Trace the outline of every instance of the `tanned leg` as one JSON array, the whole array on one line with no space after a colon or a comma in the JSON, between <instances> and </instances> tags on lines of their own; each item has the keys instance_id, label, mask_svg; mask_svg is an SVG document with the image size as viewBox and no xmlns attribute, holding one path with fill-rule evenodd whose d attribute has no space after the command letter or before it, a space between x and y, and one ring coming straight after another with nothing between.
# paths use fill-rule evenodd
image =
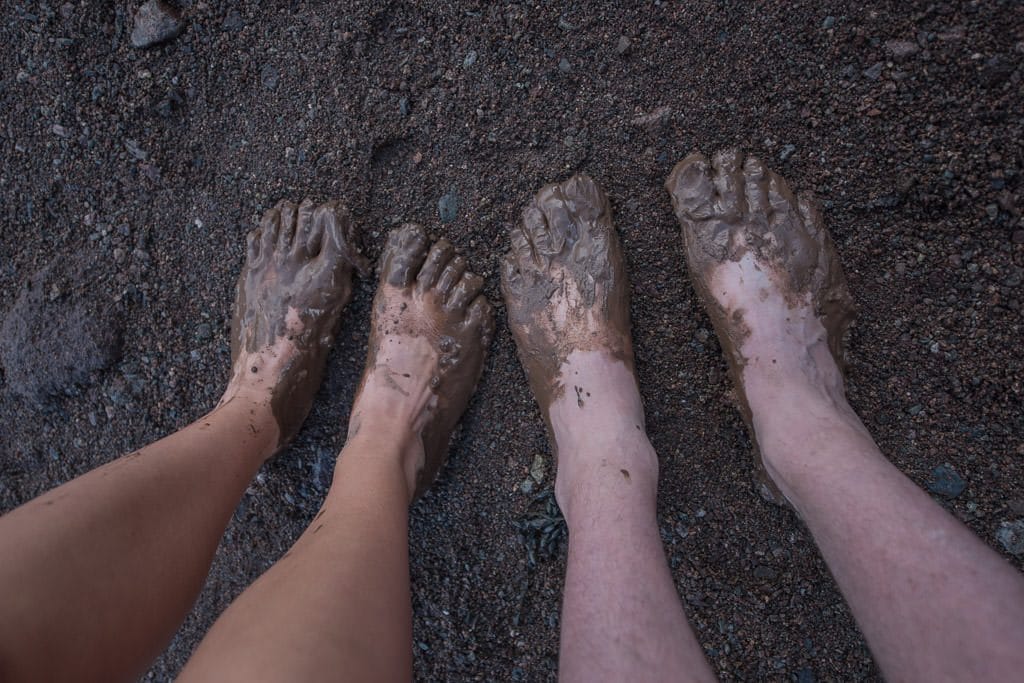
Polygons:
<instances>
[{"instance_id":1,"label":"tanned leg","mask_svg":"<svg viewBox=\"0 0 1024 683\"><path fill-rule=\"evenodd\" d=\"M628 282L623 258L606 197L594 181L585 176L576 176L563 183L542 188L511 233L512 249L504 263L502 284L512 331L532 389L547 422L558 465L555 493L569 528L569 552L563 608L559 678L565 681L648 681L713 680L713 674L688 623L666 561L656 519L657 457L645 433L643 408L634 372L629 315Z\"/></svg>"},{"instance_id":2,"label":"tanned leg","mask_svg":"<svg viewBox=\"0 0 1024 683\"><path fill-rule=\"evenodd\" d=\"M234 374L220 404L209 414L175 434L60 486L0 518L0 681L111 681L135 679L170 639L199 592L222 533L243 492L262 463L294 435L310 407L341 310L350 298L353 266L363 267L360 255L351 245L352 232L345 210L333 204L316 207L308 201L297 207L285 202L268 212L248 242L247 261L240 280L233 336Z\"/></svg>"},{"instance_id":3,"label":"tanned leg","mask_svg":"<svg viewBox=\"0 0 1024 683\"><path fill-rule=\"evenodd\" d=\"M852 315L851 301L834 247L811 197L795 198L784 180L753 158L730 151L716 154L711 164L699 153L680 161L666 184L683 228L690 273L726 350L743 409L764 463L759 465L765 493L789 502L808 526L885 675L890 681L1016 680L1024 669L1024 577L904 476L882 454L846 400L842 376L843 336Z\"/></svg>"},{"instance_id":4,"label":"tanned leg","mask_svg":"<svg viewBox=\"0 0 1024 683\"><path fill-rule=\"evenodd\" d=\"M409 681L412 676L412 630L408 560L407 513L409 504L431 484L446 457L450 436L481 374L484 357L493 334L493 310L480 291L484 280L471 272L444 239L430 247L421 227L409 225L392 232L382 260L380 285L375 299L368 362L353 408L347 443L341 452L327 499L314 521L286 555L231 605L207 636L182 674L181 681Z\"/></svg>"}]
</instances>

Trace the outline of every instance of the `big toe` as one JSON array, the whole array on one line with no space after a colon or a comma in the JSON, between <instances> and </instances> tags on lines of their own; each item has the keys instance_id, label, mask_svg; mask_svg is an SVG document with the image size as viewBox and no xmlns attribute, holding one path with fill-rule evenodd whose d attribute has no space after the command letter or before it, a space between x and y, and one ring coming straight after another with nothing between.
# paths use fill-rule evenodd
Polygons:
<instances>
[{"instance_id":1,"label":"big toe","mask_svg":"<svg viewBox=\"0 0 1024 683\"><path fill-rule=\"evenodd\" d=\"M415 224L406 224L391 231L381 260L380 277L382 282L398 287L407 287L412 285L427 256L429 245L429 240L422 226Z\"/></svg>"}]
</instances>

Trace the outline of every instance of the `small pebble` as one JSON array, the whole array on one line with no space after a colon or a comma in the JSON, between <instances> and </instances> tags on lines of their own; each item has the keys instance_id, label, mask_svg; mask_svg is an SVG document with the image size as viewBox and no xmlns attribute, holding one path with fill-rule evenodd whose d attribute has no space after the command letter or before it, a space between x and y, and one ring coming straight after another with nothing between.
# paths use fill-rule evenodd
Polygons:
<instances>
[{"instance_id":1,"label":"small pebble","mask_svg":"<svg viewBox=\"0 0 1024 683\"><path fill-rule=\"evenodd\" d=\"M459 199L454 188L440 198L438 202L438 206L439 216L442 223L449 223L455 220L459 206Z\"/></svg>"},{"instance_id":2,"label":"small pebble","mask_svg":"<svg viewBox=\"0 0 1024 683\"><path fill-rule=\"evenodd\" d=\"M627 54L630 50L632 43L629 38L623 35L619 37L615 50L618 55L622 56Z\"/></svg>"},{"instance_id":3,"label":"small pebble","mask_svg":"<svg viewBox=\"0 0 1024 683\"><path fill-rule=\"evenodd\" d=\"M827 16L822 23L822 28L826 30L831 29L835 26L836 20L834 16Z\"/></svg>"},{"instance_id":4,"label":"small pebble","mask_svg":"<svg viewBox=\"0 0 1024 683\"><path fill-rule=\"evenodd\" d=\"M568 60L564 57L559 60L558 67L560 71L567 73L572 70L572 66Z\"/></svg>"},{"instance_id":5,"label":"small pebble","mask_svg":"<svg viewBox=\"0 0 1024 683\"><path fill-rule=\"evenodd\" d=\"M961 494L966 487L966 483L964 481L949 464L944 464L932 469L931 478L927 486L931 492L947 498L955 498Z\"/></svg>"},{"instance_id":6,"label":"small pebble","mask_svg":"<svg viewBox=\"0 0 1024 683\"><path fill-rule=\"evenodd\" d=\"M996 533L996 538L1005 549L1008 552L1016 556L1020 556L1024 555L1024 519L1020 519L1012 522L1008 521L1003 521Z\"/></svg>"},{"instance_id":7,"label":"small pebble","mask_svg":"<svg viewBox=\"0 0 1024 683\"><path fill-rule=\"evenodd\" d=\"M146 48L169 40L179 35L184 27L179 9L162 0L149 0L139 7L134 18L134 26L130 37L132 45L137 48Z\"/></svg>"},{"instance_id":8,"label":"small pebble","mask_svg":"<svg viewBox=\"0 0 1024 683\"><path fill-rule=\"evenodd\" d=\"M260 76L260 80L263 87L269 90L275 90L278 84L280 76L278 69L269 63L262 68Z\"/></svg>"}]
</instances>

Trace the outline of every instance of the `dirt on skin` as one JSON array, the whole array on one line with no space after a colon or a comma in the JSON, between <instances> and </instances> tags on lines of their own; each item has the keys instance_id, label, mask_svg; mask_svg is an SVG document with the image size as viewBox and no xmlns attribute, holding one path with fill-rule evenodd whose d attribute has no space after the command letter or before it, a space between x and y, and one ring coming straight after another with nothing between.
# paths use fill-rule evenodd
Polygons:
<instances>
[{"instance_id":1,"label":"dirt on skin","mask_svg":"<svg viewBox=\"0 0 1024 683\"><path fill-rule=\"evenodd\" d=\"M328 354L334 342L340 315L352 296L354 271L366 276L370 271L370 263L361 253L357 237L347 210L335 201L317 206L307 199L297 206L284 199L264 215L258 228L247 236L246 261L236 286L235 309L231 324L231 349L233 374L265 382L274 387L270 402L280 432L279 445L284 445L296 435L307 415L323 377ZM253 354L272 347L283 336L295 347L295 355L272 377L259 377L265 369L249 361Z\"/></svg>"},{"instance_id":2,"label":"dirt on skin","mask_svg":"<svg viewBox=\"0 0 1024 683\"><path fill-rule=\"evenodd\" d=\"M483 371L483 365L494 335L494 310L480 291L485 283L482 277L467 270L466 260L455 252L451 243L443 238L432 245L420 225L408 224L394 230L389 235L380 266L380 279L375 297L366 366L388 373L389 383L395 391L406 393L393 377L391 353L401 352L392 345L407 343L414 337L422 337L438 358L428 385L434 397L422 430L424 462L418 470L413 500L419 499L434 482L448 457L452 432L463 414ZM351 417L350 435L359 426L359 411ZM365 378L356 393L364 390Z\"/></svg>"},{"instance_id":3,"label":"dirt on skin","mask_svg":"<svg viewBox=\"0 0 1024 683\"><path fill-rule=\"evenodd\" d=\"M543 422L504 321L498 277L510 230L539 188L584 172L601 185L611 205L630 277L634 355L651 440L660 457L659 521L669 563L697 637L723 680L878 680L868 650L804 527L791 512L762 502L751 479L750 442L726 375L728 366L689 277L680 230L663 185L675 164L696 149L741 148L819 199L859 311L849 342L848 398L891 460L1016 566L1023 564L996 539L1001 524L1024 519L1024 369L1020 353L1024 240L1023 6L1018 2L666 2L509 3L313 2L184 2L182 34L146 51L131 47L131 3L14 2L0 8L0 315L7 317L34 274L81 253L98 273L76 291L46 281L43 297L25 297L30 312L74 308L126 323L117 355L79 345L66 325L29 327L29 343L81 351L90 370L72 378L58 364L30 363L50 397L42 411L21 397L6 366L0 384L0 511L204 416L219 399L229 375L233 290L245 257L245 234L282 198L340 199L350 208L370 259L379 257L390 229L412 220L450 241L485 282L484 292L499 308L492 352L441 477L412 510L410 544L417 679L555 681L565 548L549 492L553 468ZM263 469L239 504L195 608L149 673L153 680L171 680L216 616L299 537L324 497L366 355L375 280L357 279L311 412L293 443Z\"/></svg>"},{"instance_id":4,"label":"dirt on skin","mask_svg":"<svg viewBox=\"0 0 1024 683\"><path fill-rule=\"evenodd\" d=\"M665 182L683 232L688 270L693 284L712 323L729 364L729 371L740 409L753 441L755 466L762 497L782 505L786 499L765 472L753 424L752 415L741 378L746 361L739 347L750 332L741 315L730 316L710 292L714 270L726 261L739 261L749 253L757 266L782 279L778 286L790 302L809 295L813 310L824 326L830 351L841 369L846 366L846 337L854 316L854 306L834 244L824 225L816 200L810 194L796 198L785 180L752 155L745 159L736 149L717 152L711 163L698 151L679 162Z\"/></svg>"},{"instance_id":5,"label":"dirt on skin","mask_svg":"<svg viewBox=\"0 0 1024 683\"><path fill-rule=\"evenodd\" d=\"M622 250L612 221L611 208L607 198L596 182L584 175L576 175L566 181L542 188L523 211L520 223L510 231L511 250L503 261L501 282L503 298L508 310L508 323L517 343L517 352L545 420L550 428L549 406L566 390L559 370L572 351L605 350L624 362L631 371L634 367L629 314L629 286Z\"/></svg>"}]
</instances>

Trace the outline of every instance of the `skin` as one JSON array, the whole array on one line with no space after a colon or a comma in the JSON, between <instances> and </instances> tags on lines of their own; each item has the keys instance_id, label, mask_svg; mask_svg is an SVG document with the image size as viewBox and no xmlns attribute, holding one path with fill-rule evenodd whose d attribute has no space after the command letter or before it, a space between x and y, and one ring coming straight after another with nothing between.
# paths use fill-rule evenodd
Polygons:
<instances>
[{"instance_id":1,"label":"skin","mask_svg":"<svg viewBox=\"0 0 1024 683\"><path fill-rule=\"evenodd\" d=\"M339 456L332 486L317 517L288 553L231 605L210 631L183 672L179 680L254 681L324 680L339 677L360 681L410 680L412 676L412 622L408 564L408 506L433 480L445 459L452 430L476 386L493 332L493 308L479 292L483 279L466 271L466 264L444 239L431 247L421 227L406 225L392 232L382 258L366 368L353 406L348 439Z\"/></svg>"},{"instance_id":2,"label":"skin","mask_svg":"<svg viewBox=\"0 0 1024 683\"><path fill-rule=\"evenodd\" d=\"M562 619L560 678L565 681L715 679L686 619L663 552L656 517L657 457L645 433L643 408L633 368L627 275L607 199L593 179L576 175L565 182L543 188L525 210L519 225L511 232L512 250L504 260L502 284L509 320L521 360L548 427L558 465L555 492L569 529L569 550Z\"/></svg>"},{"instance_id":3,"label":"skin","mask_svg":"<svg viewBox=\"0 0 1024 683\"><path fill-rule=\"evenodd\" d=\"M789 502L809 528L888 681L1014 680L1024 667L1024 577L888 462L846 400L841 369L843 337L851 315L850 299L834 248L810 197L795 200L785 181L751 157L744 160L737 151L724 151L709 161L698 153L678 163L666 184L683 230L690 273L722 342L749 426L760 449L762 473L777 494Z\"/></svg>"},{"instance_id":4,"label":"skin","mask_svg":"<svg viewBox=\"0 0 1024 683\"><path fill-rule=\"evenodd\" d=\"M247 262L240 279L236 313L233 374L221 402L212 412L176 433L73 480L0 517L0 653L0 681L79 680L111 681L136 679L170 639L201 588L218 542L241 496L260 466L280 448L308 411L317 385L298 376L321 374L339 312L351 295L352 269L364 267L350 229L340 230L343 211L334 203L318 208L306 201L297 209L285 202L269 212L248 241ZM294 406L283 414L274 404L284 394ZM319 215L323 229L316 234L308 230Z\"/></svg>"}]
</instances>

